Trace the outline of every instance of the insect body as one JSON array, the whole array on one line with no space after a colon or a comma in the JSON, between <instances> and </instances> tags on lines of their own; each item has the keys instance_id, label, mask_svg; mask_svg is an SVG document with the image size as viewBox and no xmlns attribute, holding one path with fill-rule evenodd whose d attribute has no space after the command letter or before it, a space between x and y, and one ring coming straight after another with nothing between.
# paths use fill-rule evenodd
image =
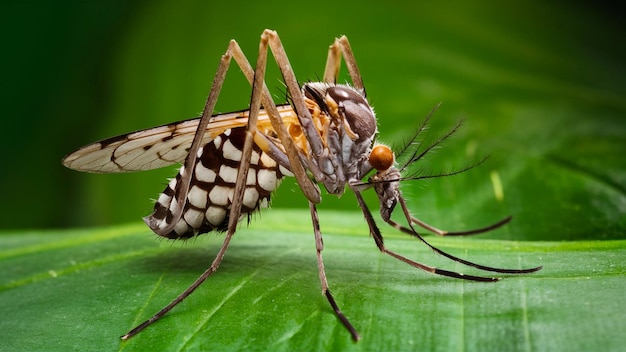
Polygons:
<instances>
[{"instance_id":1,"label":"insect body","mask_svg":"<svg viewBox=\"0 0 626 352\"><path fill-rule=\"evenodd\" d=\"M316 158L310 153L300 125L293 117L288 129L290 136L295 142L299 154L308 157L308 169L318 167L320 176L317 181L323 183L329 193L339 194L344 191L347 179L360 180L367 160L362 157L370 146L376 130L376 121L372 111L363 96L348 86L320 83L304 85L305 101L321 139L326 146L323 154ZM178 205L174 198L185 172L184 167L158 199L153 214L143 219L154 232L170 238L189 237L215 229L226 230L228 225L228 211L232 204L238 169L246 136L245 126L226 130L198 150L194 169L191 176L191 183L180 219L168 233L162 229L171 227ZM268 149L264 152L258 145L253 144L241 209L242 216L267 206L271 192L275 190L284 175L292 176L289 163L272 127L268 126L258 134ZM346 130L355 140L348 136Z\"/></svg>"},{"instance_id":2,"label":"insect body","mask_svg":"<svg viewBox=\"0 0 626 352\"><path fill-rule=\"evenodd\" d=\"M211 266L186 290L151 318L121 337L130 338L160 318L189 295L217 269L240 220L268 204L270 196L285 176L294 176L309 202L316 242L317 258L322 290L337 316L355 340L360 339L357 331L341 311L330 292L322 259L323 244L316 207L320 200L319 183L331 194L340 195L348 188L354 193L376 244L380 251L415 267L435 274L474 281L497 281L497 278L462 274L432 267L416 262L387 249L380 231L360 192L372 188L380 200L380 213L383 220L398 229L419 239L436 252L460 263L491 272L519 274L537 271L542 267L526 269L501 269L481 265L458 258L431 245L415 231L414 224L440 235L466 235L488 231L509 222L508 218L485 228L461 232L449 232L438 229L411 216L399 188L402 180L443 176L464 172L466 168L440 175L403 177L405 169L454 132L458 126L434 143L420 150L411 147L422 126L399 154L410 156L402 165L395 164L395 156L389 147L376 143L376 117L366 98L362 80L347 38L338 38L330 47L323 81L298 85L277 33L266 29L262 35L256 69L252 68L236 42L232 41L222 59L201 117L103 140L82 148L66 156L63 162L67 167L81 171L103 173L129 172L157 168L177 163L183 163L178 174L157 199L153 213L143 220L158 235L173 239L186 238L214 230L226 232L224 242ZM230 62L233 57L252 85L251 105L248 111L218 115L212 114ZM264 83L264 78L268 46L272 51L286 84L291 104L275 106ZM342 55L352 79L352 85L336 84ZM408 224L403 225L391 219L391 214L399 206Z\"/></svg>"}]
</instances>

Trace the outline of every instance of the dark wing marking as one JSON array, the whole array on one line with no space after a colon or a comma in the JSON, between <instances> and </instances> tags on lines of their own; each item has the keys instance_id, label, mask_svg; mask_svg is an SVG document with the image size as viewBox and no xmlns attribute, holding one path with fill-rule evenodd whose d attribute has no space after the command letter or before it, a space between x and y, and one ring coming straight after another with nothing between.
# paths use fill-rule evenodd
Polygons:
<instances>
[{"instance_id":1,"label":"dark wing marking","mask_svg":"<svg viewBox=\"0 0 626 352\"><path fill-rule=\"evenodd\" d=\"M83 147L65 156L62 163L67 167L79 171L95 173L118 173L140 171L159 168L182 162L185 160L199 122L198 118L168 124L102 140ZM202 141L202 145L208 143L227 129L241 127L247 124L248 111L242 111L213 116ZM290 105L282 105L277 107L283 118L296 117ZM267 116L262 111L259 117L259 124L271 125Z\"/></svg>"}]
</instances>

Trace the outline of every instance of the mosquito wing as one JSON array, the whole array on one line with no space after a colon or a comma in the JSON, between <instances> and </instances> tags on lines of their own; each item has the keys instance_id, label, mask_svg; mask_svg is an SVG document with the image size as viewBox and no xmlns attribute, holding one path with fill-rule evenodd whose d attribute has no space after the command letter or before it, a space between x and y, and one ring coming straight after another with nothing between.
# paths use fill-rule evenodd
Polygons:
<instances>
[{"instance_id":1,"label":"mosquito wing","mask_svg":"<svg viewBox=\"0 0 626 352\"><path fill-rule=\"evenodd\" d=\"M67 167L79 171L94 173L118 173L131 172L155 169L183 162L187 155L200 120L197 118L163 125L106 139L87 145L65 156L62 162ZM245 126L248 120L248 111L242 111L213 116L208 126L201 145L208 143L228 129ZM297 117L291 106L287 104L278 106L278 110L285 123L297 122ZM258 122L260 131L272 131L269 119L265 112L261 111Z\"/></svg>"}]
</instances>

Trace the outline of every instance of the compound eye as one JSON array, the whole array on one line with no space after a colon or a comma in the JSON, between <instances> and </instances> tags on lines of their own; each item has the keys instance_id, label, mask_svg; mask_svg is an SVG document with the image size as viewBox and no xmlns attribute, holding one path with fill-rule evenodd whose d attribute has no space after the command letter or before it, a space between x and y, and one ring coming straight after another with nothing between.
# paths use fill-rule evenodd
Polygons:
<instances>
[{"instance_id":1,"label":"compound eye","mask_svg":"<svg viewBox=\"0 0 626 352\"><path fill-rule=\"evenodd\" d=\"M392 151L388 146L382 145L376 145L372 150L369 157L369 162L376 170L380 171L384 171L388 169L393 165L394 161L394 155Z\"/></svg>"},{"instance_id":2,"label":"compound eye","mask_svg":"<svg viewBox=\"0 0 626 352\"><path fill-rule=\"evenodd\" d=\"M346 86L335 86L327 88L326 92L338 105L342 112L351 129L358 137L357 141L362 141L371 138L376 132L376 119L373 110L363 95L354 89Z\"/></svg>"}]
</instances>

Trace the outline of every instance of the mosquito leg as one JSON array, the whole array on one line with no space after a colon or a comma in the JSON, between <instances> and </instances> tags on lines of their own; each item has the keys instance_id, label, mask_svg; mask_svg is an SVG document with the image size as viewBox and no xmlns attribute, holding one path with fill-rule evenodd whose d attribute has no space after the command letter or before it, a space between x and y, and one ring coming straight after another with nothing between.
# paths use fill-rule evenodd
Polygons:
<instances>
[{"instance_id":1,"label":"mosquito leg","mask_svg":"<svg viewBox=\"0 0 626 352\"><path fill-rule=\"evenodd\" d=\"M406 203L402 197L399 197L399 202L403 211L403 213L409 224L410 229L403 226L388 218L383 219L388 223L398 229L414 237L416 237L430 248L437 253L446 257L452 260L481 270L493 272L513 274L520 274L531 273L540 270L542 266L526 269L512 269L498 268L486 266L465 260L452 255L432 245L423 238L413 227L411 223L412 218L406 205ZM501 221L499 224L504 222Z\"/></svg>"},{"instance_id":2,"label":"mosquito leg","mask_svg":"<svg viewBox=\"0 0 626 352\"><path fill-rule=\"evenodd\" d=\"M250 167L250 162L254 141L254 137L257 131L257 123L261 105L262 94L264 86L264 80L267 58L267 39L262 37L259 45L259 49L252 87L252 92L246 137L243 148L231 206L229 216L228 233L231 234L235 232L241 213L241 208L246 188L247 175Z\"/></svg>"},{"instance_id":3,"label":"mosquito leg","mask_svg":"<svg viewBox=\"0 0 626 352\"><path fill-rule=\"evenodd\" d=\"M256 132L256 125L261 103L261 95L264 78L267 50L259 50L259 57L257 63L257 68L254 79L247 133L242 154L242 158L239 168L229 216L228 231L223 244L210 267L189 287L169 304L150 318L121 337L125 340L135 335L159 319L187 297L217 270L223 258L227 248L235 232L240 215L247 175L249 169L252 150L253 137ZM195 167L196 154L199 148L199 144L207 127L228 68L231 57L231 46L237 42L232 41L227 53L223 56L210 93L185 164L185 171L183 180L187 179L187 183L177 190L176 197L179 202L178 212L182 213L187 196L191 176ZM180 217L179 213L172 225L176 224Z\"/></svg>"},{"instance_id":4,"label":"mosquito leg","mask_svg":"<svg viewBox=\"0 0 626 352\"><path fill-rule=\"evenodd\" d=\"M180 172L181 176L181 181L177 184L174 198L177 203L176 211L172 213L173 219L164 227L154 226L150 226L157 234L165 236L171 232L178 223L183 215L185 202L186 202L193 173L196 163L198 151L204 135L211 118L227 72L232 58L231 45L222 57L202 113L195 135L184 164L181 168Z\"/></svg>"},{"instance_id":5,"label":"mosquito leg","mask_svg":"<svg viewBox=\"0 0 626 352\"><path fill-rule=\"evenodd\" d=\"M234 232L229 231L226 236L222 245L210 267L205 271L184 291L166 306L160 310L149 319L143 322L131 330L121 337L122 340L127 340L134 336L146 328L166 314L190 295L208 278L214 273L216 272L223 258L234 233Z\"/></svg>"},{"instance_id":6,"label":"mosquito leg","mask_svg":"<svg viewBox=\"0 0 626 352\"><path fill-rule=\"evenodd\" d=\"M170 303L155 314L149 319L140 324L121 337L121 339L126 340L134 336L159 319L180 303L191 294L209 277L217 270L222 260L233 235L234 234L229 231L226 236L222 245L210 267L204 272L183 292Z\"/></svg>"},{"instance_id":7,"label":"mosquito leg","mask_svg":"<svg viewBox=\"0 0 626 352\"><path fill-rule=\"evenodd\" d=\"M275 31L265 30L263 36L268 38L270 47L286 84L288 92L291 97L293 106L298 116L301 125L310 147L313 159L317 160L319 156L323 153L324 146L321 137L307 108L301 90L282 44L278 35Z\"/></svg>"},{"instance_id":8,"label":"mosquito leg","mask_svg":"<svg viewBox=\"0 0 626 352\"><path fill-rule=\"evenodd\" d=\"M323 242L322 235L320 230L318 214L314 203L310 202L309 203L312 220L316 244L318 268L322 289L322 294L325 295L338 318L350 333L354 341L358 341L360 338L359 334L339 308L334 299L329 289L325 273L323 260L322 258Z\"/></svg>"},{"instance_id":9,"label":"mosquito leg","mask_svg":"<svg viewBox=\"0 0 626 352\"><path fill-rule=\"evenodd\" d=\"M336 84L340 69L342 51L341 51L340 45L338 37L329 48L324 74L323 78L324 82Z\"/></svg>"},{"instance_id":10,"label":"mosquito leg","mask_svg":"<svg viewBox=\"0 0 626 352\"><path fill-rule=\"evenodd\" d=\"M342 35L338 40L346 65L354 87L358 89L363 91L364 95L366 96L362 77L359 69L353 52L347 37Z\"/></svg>"},{"instance_id":11,"label":"mosquito leg","mask_svg":"<svg viewBox=\"0 0 626 352\"><path fill-rule=\"evenodd\" d=\"M441 236L462 236L478 234L487 232L493 230L502 226L510 222L513 217L509 216L495 223L485 227L481 228L464 231L448 231L439 229L420 220L412 216L410 221L429 231Z\"/></svg>"},{"instance_id":12,"label":"mosquito leg","mask_svg":"<svg viewBox=\"0 0 626 352\"><path fill-rule=\"evenodd\" d=\"M384 244L384 240L379 228L376 224L368 207L361 195L360 191L354 190L355 195L370 230L370 233L374 239L375 242L380 251L416 268L435 274L450 277L472 281L491 282L498 281L498 278L469 275L437 268L416 262L387 249Z\"/></svg>"},{"instance_id":13,"label":"mosquito leg","mask_svg":"<svg viewBox=\"0 0 626 352\"><path fill-rule=\"evenodd\" d=\"M355 58L349 42L347 36L341 36L340 38L336 38L332 45L329 48L324 75L324 82L332 83L336 83L337 81L340 69L342 54L354 87L365 92L363 81Z\"/></svg>"},{"instance_id":14,"label":"mosquito leg","mask_svg":"<svg viewBox=\"0 0 626 352\"><path fill-rule=\"evenodd\" d=\"M318 204L321 200L320 191L316 184L311 181L308 176L297 149L286 128L283 123L279 113L269 91L263 82L262 87L261 103L268 113L272 125L285 149L288 158L290 162L291 169L301 188L306 197L313 202ZM231 41L230 49L235 60L242 71L250 83L253 84L254 77L255 73L245 55L239 46L235 41ZM259 51L267 51L267 30L263 34ZM258 145L263 149L263 145Z\"/></svg>"},{"instance_id":15,"label":"mosquito leg","mask_svg":"<svg viewBox=\"0 0 626 352\"><path fill-rule=\"evenodd\" d=\"M142 323L121 337L124 341L135 335L159 319L187 297L217 270L225 254L227 248L235 232L238 221L241 214L241 207L245 190L247 175L249 169L253 143L261 102L261 96L264 86L264 79L267 54L267 40L263 37L260 44L259 55L252 85L252 92L250 112L248 120L247 132L245 140L230 209L228 229L224 242L212 264L195 282L169 304L148 320ZM218 73L210 94L185 165L187 171L184 175L192 175L189 171L195 168L194 162L199 146L198 140L201 140L212 112L229 64L233 45L238 47L237 43L232 40L229 49L222 59ZM187 191L180 195L180 189L175 197L186 201ZM182 213L183 206L178 206ZM187 190L189 186L187 181Z\"/></svg>"}]
</instances>

